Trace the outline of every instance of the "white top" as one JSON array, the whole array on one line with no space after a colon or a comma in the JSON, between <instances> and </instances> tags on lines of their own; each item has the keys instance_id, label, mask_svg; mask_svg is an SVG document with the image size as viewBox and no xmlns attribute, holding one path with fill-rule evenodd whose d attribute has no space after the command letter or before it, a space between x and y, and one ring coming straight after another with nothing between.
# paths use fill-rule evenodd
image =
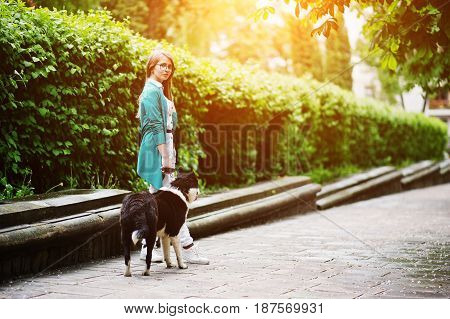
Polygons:
<instances>
[{"instance_id":1,"label":"white top","mask_svg":"<svg viewBox=\"0 0 450 319\"><path fill-rule=\"evenodd\" d=\"M172 115L174 111L175 107L173 102L166 97L167 107L167 128L168 130L172 130L173 128Z\"/></svg>"}]
</instances>

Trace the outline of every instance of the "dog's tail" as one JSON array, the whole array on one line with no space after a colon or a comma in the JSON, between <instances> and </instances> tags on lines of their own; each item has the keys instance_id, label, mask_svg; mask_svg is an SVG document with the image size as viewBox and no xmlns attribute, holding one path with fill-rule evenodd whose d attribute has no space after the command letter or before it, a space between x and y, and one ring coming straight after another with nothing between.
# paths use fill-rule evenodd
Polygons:
<instances>
[{"instance_id":1,"label":"dog's tail","mask_svg":"<svg viewBox=\"0 0 450 319\"><path fill-rule=\"evenodd\" d=\"M147 209L151 212L148 213L140 214L139 218L136 221L136 225L138 228L138 230L133 231L131 236L132 238L133 243L136 245L139 240L141 240L146 237L150 234L150 231L149 226L154 227L156 232L157 219L156 214L151 211L155 209L155 207L151 205L149 205L146 209Z\"/></svg>"},{"instance_id":2,"label":"dog's tail","mask_svg":"<svg viewBox=\"0 0 450 319\"><path fill-rule=\"evenodd\" d=\"M145 237L145 233L144 230L135 230L134 232L133 230L132 236L132 240L135 246L137 243L137 242Z\"/></svg>"}]
</instances>

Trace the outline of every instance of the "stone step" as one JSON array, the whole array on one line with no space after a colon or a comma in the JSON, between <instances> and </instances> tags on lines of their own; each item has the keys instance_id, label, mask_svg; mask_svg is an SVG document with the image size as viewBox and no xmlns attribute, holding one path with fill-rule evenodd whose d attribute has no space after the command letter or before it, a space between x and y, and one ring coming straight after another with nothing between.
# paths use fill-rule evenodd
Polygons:
<instances>
[{"instance_id":1,"label":"stone step","mask_svg":"<svg viewBox=\"0 0 450 319\"><path fill-rule=\"evenodd\" d=\"M317 201L317 207L320 209L326 209L335 206L350 203L357 201L393 193L398 192L402 190L400 181L402 177L402 173L398 171L394 171L392 172L347 188L341 190L328 196L322 198Z\"/></svg>"},{"instance_id":2,"label":"stone step","mask_svg":"<svg viewBox=\"0 0 450 319\"><path fill-rule=\"evenodd\" d=\"M406 190L425 187L450 182L450 160L448 159L436 163L436 162L429 160L418 162L398 171L394 168L389 166L380 167L358 174L349 177L337 182L323 186L321 191L317 195L318 199L317 206L320 209L326 209L335 206L384 195Z\"/></svg>"},{"instance_id":3,"label":"stone step","mask_svg":"<svg viewBox=\"0 0 450 319\"><path fill-rule=\"evenodd\" d=\"M441 168L440 163L436 163L432 161L427 160L409 166L401 170L403 177L401 180L402 189L408 190L430 186L438 184L442 181L441 172Z\"/></svg>"},{"instance_id":4,"label":"stone step","mask_svg":"<svg viewBox=\"0 0 450 319\"><path fill-rule=\"evenodd\" d=\"M4 201L0 203L0 229L13 226L32 223L44 220L73 215L94 209L121 203L123 199L130 191L115 189L101 189L97 190L83 189L77 190L69 190L40 195L35 195L12 201Z\"/></svg>"},{"instance_id":5,"label":"stone step","mask_svg":"<svg viewBox=\"0 0 450 319\"><path fill-rule=\"evenodd\" d=\"M115 204L49 219L12 225L0 228L0 280L28 273L34 273L44 271L54 267L59 267L87 261L93 259L117 255L121 253L119 216L121 204ZM272 214L280 215L311 210L314 205L316 193L320 190L320 185L310 184L310 179L306 177L286 177L269 182L261 183L253 186L213 195L198 200L190 213L188 223L192 225L193 235L197 237L215 233L229 228L263 218L267 218Z\"/></svg>"},{"instance_id":6,"label":"stone step","mask_svg":"<svg viewBox=\"0 0 450 319\"><path fill-rule=\"evenodd\" d=\"M275 216L279 217L302 212L312 211L316 209L315 201L317 192L320 192L320 185L316 184L308 184L288 190L284 192L264 198L238 205L193 217L188 219L188 226L191 233L194 237L201 237L223 232L231 228L248 223L256 222L271 217Z\"/></svg>"},{"instance_id":7,"label":"stone step","mask_svg":"<svg viewBox=\"0 0 450 319\"><path fill-rule=\"evenodd\" d=\"M396 170L393 166L384 166L368 170L368 171L356 174L345 178L340 181L329 184L323 186L321 191L317 195L318 199L320 199L329 196L342 190L356 185L392 172Z\"/></svg>"},{"instance_id":8,"label":"stone step","mask_svg":"<svg viewBox=\"0 0 450 319\"><path fill-rule=\"evenodd\" d=\"M430 160L426 160L415 163L405 168L401 169L401 170L403 177L407 177L415 174L430 167L434 164L434 162Z\"/></svg>"},{"instance_id":9,"label":"stone step","mask_svg":"<svg viewBox=\"0 0 450 319\"><path fill-rule=\"evenodd\" d=\"M441 179L441 183L450 183L450 159L446 159L440 163L440 169Z\"/></svg>"},{"instance_id":10,"label":"stone step","mask_svg":"<svg viewBox=\"0 0 450 319\"><path fill-rule=\"evenodd\" d=\"M270 196L311 183L311 178L304 176L289 176L265 182L261 182L251 186L232 190L199 198L199 199L192 204L189 213L189 217L192 217L229 207L257 200L265 197Z\"/></svg>"}]
</instances>

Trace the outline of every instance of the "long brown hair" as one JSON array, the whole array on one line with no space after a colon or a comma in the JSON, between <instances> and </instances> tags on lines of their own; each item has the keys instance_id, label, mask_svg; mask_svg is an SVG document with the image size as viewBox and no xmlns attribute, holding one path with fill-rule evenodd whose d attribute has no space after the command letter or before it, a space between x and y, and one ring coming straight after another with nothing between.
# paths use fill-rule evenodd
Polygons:
<instances>
[{"instance_id":1,"label":"long brown hair","mask_svg":"<svg viewBox=\"0 0 450 319\"><path fill-rule=\"evenodd\" d=\"M162 82L164 95L170 100L173 101L173 98L171 90L172 88L172 78L175 71L175 66L172 55L166 51L158 49L153 51L147 62L146 67L146 78L147 80L150 76L152 71L157 64L160 60L162 56L164 56L168 58L171 62L173 67L170 75L168 79Z\"/></svg>"}]
</instances>

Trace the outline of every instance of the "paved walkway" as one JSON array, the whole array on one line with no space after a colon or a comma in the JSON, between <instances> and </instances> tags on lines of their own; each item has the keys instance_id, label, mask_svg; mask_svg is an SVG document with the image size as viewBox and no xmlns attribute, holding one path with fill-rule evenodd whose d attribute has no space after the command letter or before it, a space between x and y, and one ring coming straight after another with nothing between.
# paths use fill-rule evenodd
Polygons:
<instances>
[{"instance_id":1,"label":"paved walkway","mask_svg":"<svg viewBox=\"0 0 450 319\"><path fill-rule=\"evenodd\" d=\"M132 257L133 265L133 278L123 278L123 258L116 258L85 264L42 276L15 281L0 287L0 297L5 298L268 298L450 298L450 183L433 187L391 195L323 211L310 213L233 231L199 240L202 251L211 258L211 266L190 265L189 270L167 269L161 264L153 265L151 277L140 277L145 262L139 260L137 251Z\"/></svg>"}]
</instances>

